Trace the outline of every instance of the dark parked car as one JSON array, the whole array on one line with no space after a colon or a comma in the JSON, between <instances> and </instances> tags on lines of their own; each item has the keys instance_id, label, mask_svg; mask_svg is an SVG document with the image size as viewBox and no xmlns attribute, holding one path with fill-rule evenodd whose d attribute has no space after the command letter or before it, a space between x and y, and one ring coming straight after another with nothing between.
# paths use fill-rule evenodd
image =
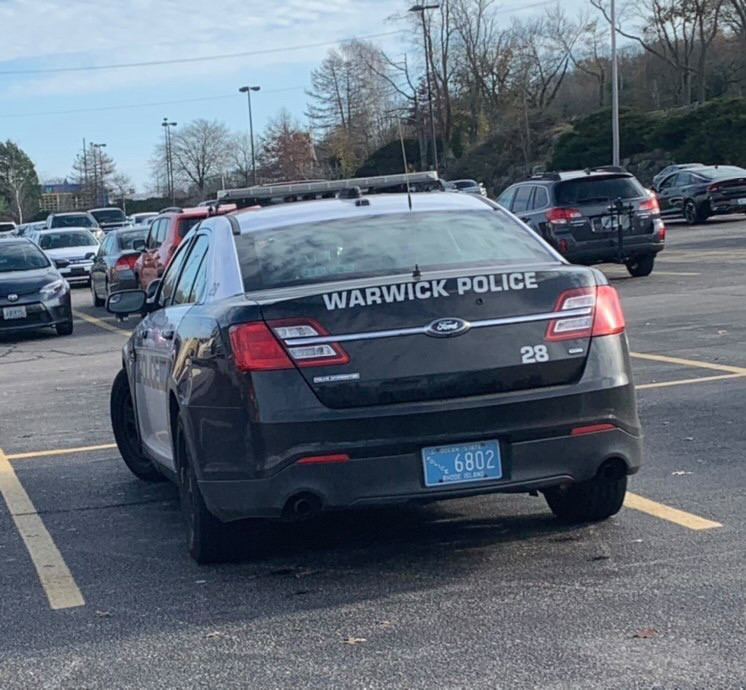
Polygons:
<instances>
[{"instance_id":1,"label":"dark parked car","mask_svg":"<svg viewBox=\"0 0 746 690\"><path fill-rule=\"evenodd\" d=\"M28 239L9 236L0 238L0 333L54 327L59 335L70 335L73 331L73 321L69 286L49 259L39 247Z\"/></svg>"},{"instance_id":2,"label":"dark parked car","mask_svg":"<svg viewBox=\"0 0 746 690\"><path fill-rule=\"evenodd\" d=\"M95 306L103 306L106 299L113 292L138 287L134 266L144 245L149 229L148 227L116 230L105 235L94 261L91 271L91 290Z\"/></svg>"},{"instance_id":3,"label":"dark parked car","mask_svg":"<svg viewBox=\"0 0 746 690\"><path fill-rule=\"evenodd\" d=\"M654 176L652 183L652 190L657 191L661 182L667 177L678 171L696 168L704 167L704 165L700 163L687 163L683 164L673 164L666 167Z\"/></svg>"},{"instance_id":4,"label":"dark parked car","mask_svg":"<svg viewBox=\"0 0 746 690\"><path fill-rule=\"evenodd\" d=\"M665 228L660 216L658 202L653 194L644 188L634 176L620 168L606 167L581 171L541 173L511 186L500 195L498 203L516 215L572 262L588 265L607 262L624 264L632 276L647 276L652 272L656 255L664 248Z\"/></svg>"},{"instance_id":5,"label":"dark parked car","mask_svg":"<svg viewBox=\"0 0 746 690\"><path fill-rule=\"evenodd\" d=\"M707 166L680 171L668 176L660 183L657 194L662 216L674 218L684 218L688 224L693 225L705 222L710 216L737 213L746 213L746 169L734 166Z\"/></svg>"},{"instance_id":6,"label":"dark parked car","mask_svg":"<svg viewBox=\"0 0 746 690\"><path fill-rule=\"evenodd\" d=\"M617 293L600 271L571 265L505 210L475 194L421 193L413 204L406 194L377 194L283 204L245 213L208 217L186 235L148 300L141 289L111 294L106 307L118 316L147 312L124 347L121 368L113 383L110 407L114 434L124 461L137 476L150 481L169 476L179 487L191 554L199 563L231 558L233 538L250 545L252 518L307 519L321 511L432 501L504 492L544 492L550 509L564 521L602 521L622 508L629 474L636 473L642 458L642 442L621 307Z\"/></svg>"}]
</instances>

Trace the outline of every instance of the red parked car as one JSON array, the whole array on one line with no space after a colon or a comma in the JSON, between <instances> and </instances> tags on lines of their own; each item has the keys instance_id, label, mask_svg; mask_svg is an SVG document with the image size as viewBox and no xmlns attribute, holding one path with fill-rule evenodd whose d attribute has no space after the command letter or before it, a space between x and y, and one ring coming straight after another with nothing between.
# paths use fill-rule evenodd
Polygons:
<instances>
[{"instance_id":1,"label":"red parked car","mask_svg":"<svg viewBox=\"0 0 746 690\"><path fill-rule=\"evenodd\" d=\"M144 249L133 266L137 282L142 289L146 289L153 280L161 277L173 254L189 230L201 221L209 216L211 209L207 207L189 208L160 214L151 224ZM212 210L213 215L222 215L235 209L234 205L225 205Z\"/></svg>"}]
</instances>

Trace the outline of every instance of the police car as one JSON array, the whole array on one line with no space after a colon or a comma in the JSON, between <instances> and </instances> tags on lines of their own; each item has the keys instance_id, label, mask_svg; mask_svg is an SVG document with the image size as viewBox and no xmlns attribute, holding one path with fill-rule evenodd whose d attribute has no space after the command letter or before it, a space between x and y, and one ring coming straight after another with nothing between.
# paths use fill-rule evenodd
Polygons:
<instances>
[{"instance_id":1,"label":"police car","mask_svg":"<svg viewBox=\"0 0 746 690\"><path fill-rule=\"evenodd\" d=\"M122 367L112 386L111 411L114 434L125 463L142 480L170 478L177 483L187 524L189 552L200 563L229 558L237 524L243 539L250 539L252 518L307 518L324 511L397 503L422 502L503 492L543 493L552 511L564 521L599 521L621 510L629 476L641 466L641 438L622 310L616 291L596 269L571 265L514 216L485 198L444 193L360 195L355 188L387 187L375 179L337 182L339 197L276 205L206 218L186 236L161 279L148 288L111 294L106 307L117 315L145 313L123 350ZM281 190L243 189L244 203L329 195L332 182ZM226 193L223 198L238 202L239 193Z\"/></svg>"}]
</instances>

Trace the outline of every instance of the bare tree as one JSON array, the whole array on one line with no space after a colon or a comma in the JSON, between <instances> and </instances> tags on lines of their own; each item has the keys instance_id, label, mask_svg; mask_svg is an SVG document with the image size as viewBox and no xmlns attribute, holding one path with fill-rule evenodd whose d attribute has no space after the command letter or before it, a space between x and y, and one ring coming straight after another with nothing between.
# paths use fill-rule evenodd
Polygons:
<instances>
[{"instance_id":1,"label":"bare tree","mask_svg":"<svg viewBox=\"0 0 746 690\"><path fill-rule=\"evenodd\" d=\"M231 182L241 187L247 187L251 185L253 181L252 170L252 160L251 143L247 134L239 132L233 135L231 139L228 154L228 159L230 170Z\"/></svg>"},{"instance_id":2,"label":"bare tree","mask_svg":"<svg viewBox=\"0 0 746 690\"><path fill-rule=\"evenodd\" d=\"M124 173L118 172L111 177L110 184L110 189L113 193L114 197L120 201L124 213L126 214L126 198L134 193L134 186L130 177Z\"/></svg>"},{"instance_id":3,"label":"bare tree","mask_svg":"<svg viewBox=\"0 0 746 690\"><path fill-rule=\"evenodd\" d=\"M231 137L228 129L223 122L198 119L178 130L172 137L172 151L175 175L185 182L194 184L200 195L204 194L208 179L220 175L228 167L231 147Z\"/></svg>"},{"instance_id":4,"label":"bare tree","mask_svg":"<svg viewBox=\"0 0 746 690\"><path fill-rule=\"evenodd\" d=\"M679 103L691 104L693 92L693 75L698 74L698 99L703 102L706 97L706 71L708 51L717 34L724 0L639 0L634 6L643 22L639 33L630 33L619 26L618 31L622 36L634 41L644 50L669 64L677 72ZM602 12L606 19L610 21L606 0L591 0L592 4Z\"/></svg>"}]
</instances>

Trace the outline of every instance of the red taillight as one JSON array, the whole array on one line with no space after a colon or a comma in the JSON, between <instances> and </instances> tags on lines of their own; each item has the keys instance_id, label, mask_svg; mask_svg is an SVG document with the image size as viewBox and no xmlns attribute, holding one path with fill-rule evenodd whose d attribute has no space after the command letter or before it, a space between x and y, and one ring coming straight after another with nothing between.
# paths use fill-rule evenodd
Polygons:
<instances>
[{"instance_id":1,"label":"red taillight","mask_svg":"<svg viewBox=\"0 0 746 690\"><path fill-rule=\"evenodd\" d=\"M229 335L235 363L238 369L243 372L293 369L293 364L282 346L267 325L263 322L251 322L230 327Z\"/></svg>"},{"instance_id":2,"label":"red taillight","mask_svg":"<svg viewBox=\"0 0 746 690\"><path fill-rule=\"evenodd\" d=\"M599 424L577 427L576 427L571 430L571 435L576 436L597 433L615 430L617 428L614 424L610 424Z\"/></svg>"},{"instance_id":3,"label":"red taillight","mask_svg":"<svg viewBox=\"0 0 746 690\"><path fill-rule=\"evenodd\" d=\"M138 258L139 254L133 254L129 255L122 255L117 261L114 267L114 271L120 271L131 270L133 269Z\"/></svg>"},{"instance_id":4,"label":"red taillight","mask_svg":"<svg viewBox=\"0 0 746 690\"><path fill-rule=\"evenodd\" d=\"M313 342L313 339L330 335L328 331L316 321L304 318L275 320L268 322L275 334L284 344L293 361L302 368L348 364L349 356L339 344L334 342ZM312 342L304 342L310 338Z\"/></svg>"},{"instance_id":5,"label":"red taillight","mask_svg":"<svg viewBox=\"0 0 746 690\"><path fill-rule=\"evenodd\" d=\"M567 253L569 245L568 241L565 239L560 239L558 248L560 253L565 254Z\"/></svg>"},{"instance_id":6,"label":"red taillight","mask_svg":"<svg viewBox=\"0 0 746 690\"><path fill-rule=\"evenodd\" d=\"M350 459L349 455L345 453L339 453L337 454L333 454L314 456L310 456L304 457L297 461L297 464L334 464L348 462Z\"/></svg>"},{"instance_id":7,"label":"red taillight","mask_svg":"<svg viewBox=\"0 0 746 690\"><path fill-rule=\"evenodd\" d=\"M579 288L562 292L555 308L556 312L574 312L566 317L560 317L549 322L545 338L550 341L586 338L617 334L625 330L625 321L617 291L609 285L603 285L595 288Z\"/></svg>"},{"instance_id":8,"label":"red taillight","mask_svg":"<svg viewBox=\"0 0 746 690\"><path fill-rule=\"evenodd\" d=\"M602 285L597 288L596 297L596 306L593 324L592 336L594 337L618 334L625 330L625 319L618 293L615 288L609 285Z\"/></svg>"},{"instance_id":9,"label":"red taillight","mask_svg":"<svg viewBox=\"0 0 746 690\"><path fill-rule=\"evenodd\" d=\"M658 200L655 196L651 194L650 198L640 204L640 211L647 211L653 213L660 213L660 208Z\"/></svg>"},{"instance_id":10,"label":"red taillight","mask_svg":"<svg viewBox=\"0 0 746 690\"><path fill-rule=\"evenodd\" d=\"M583 215L580 210L569 208L553 208L546 211L546 217L549 222L557 224L563 224L573 220L581 219Z\"/></svg>"}]
</instances>

